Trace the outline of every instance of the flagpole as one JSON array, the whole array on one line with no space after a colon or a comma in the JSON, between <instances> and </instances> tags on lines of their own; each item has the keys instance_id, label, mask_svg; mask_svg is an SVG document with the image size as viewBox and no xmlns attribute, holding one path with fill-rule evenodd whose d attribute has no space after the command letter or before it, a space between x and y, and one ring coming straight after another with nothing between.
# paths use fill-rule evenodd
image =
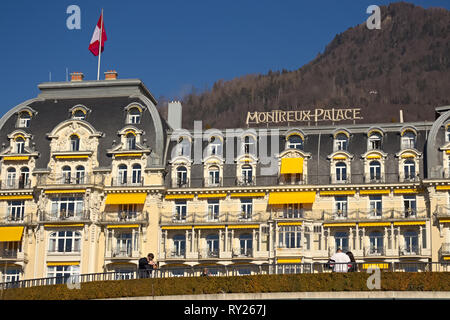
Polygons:
<instances>
[{"instance_id":1,"label":"flagpole","mask_svg":"<svg viewBox=\"0 0 450 320\"><path fill-rule=\"evenodd\" d=\"M99 80L100 72L100 67L102 43L103 24L103 9L102 7L101 16L101 24L100 35L99 46L99 50L98 67L97 80Z\"/></svg>"}]
</instances>

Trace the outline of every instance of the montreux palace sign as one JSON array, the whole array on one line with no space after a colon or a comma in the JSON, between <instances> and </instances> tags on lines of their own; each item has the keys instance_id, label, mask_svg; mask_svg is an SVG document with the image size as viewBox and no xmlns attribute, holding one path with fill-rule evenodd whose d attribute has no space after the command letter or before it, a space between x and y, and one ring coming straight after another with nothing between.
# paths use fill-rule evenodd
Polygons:
<instances>
[{"instance_id":1,"label":"montreux palace sign","mask_svg":"<svg viewBox=\"0 0 450 320\"><path fill-rule=\"evenodd\" d=\"M248 112L246 122L247 125L252 124L261 124L299 122L315 122L326 121L337 122L347 120L358 120L362 119L361 112L361 108L336 109L338 108L325 109L317 108L319 109L307 110L302 110L288 111L276 110L265 112Z\"/></svg>"}]
</instances>

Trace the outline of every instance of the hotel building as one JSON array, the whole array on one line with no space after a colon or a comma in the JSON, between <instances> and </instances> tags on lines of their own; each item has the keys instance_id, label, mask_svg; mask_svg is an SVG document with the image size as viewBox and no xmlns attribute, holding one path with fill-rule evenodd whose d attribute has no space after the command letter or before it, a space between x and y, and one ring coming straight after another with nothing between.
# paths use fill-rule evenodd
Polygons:
<instances>
[{"instance_id":1,"label":"hotel building","mask_svg":"<svg viewBox=\"0 0 450 320\"><path fill-rule=\"evenodd\" d=\"M214 265L263 265L326 262L337 248L353 252L357 262L366 262L384 267L390 262L443 262L450 259L450 107L436 107L436 121L410 123L302 125L274 126L262 129L242 127L231 132L183 130L181 126L182 106L177 102L169 103L168 119L162 119L156 107L157 102L143 83L136 79L118 79L116 72L107 72L102 81L84 81L82 73L74 73L70 82L41 83L39 95L12 108L0 120L0 272L3 281L114 271L126 273L136 270L138 259L152 251L161 268L180 266L207 266L214 272Z\"/></svg>"}]
</instances>

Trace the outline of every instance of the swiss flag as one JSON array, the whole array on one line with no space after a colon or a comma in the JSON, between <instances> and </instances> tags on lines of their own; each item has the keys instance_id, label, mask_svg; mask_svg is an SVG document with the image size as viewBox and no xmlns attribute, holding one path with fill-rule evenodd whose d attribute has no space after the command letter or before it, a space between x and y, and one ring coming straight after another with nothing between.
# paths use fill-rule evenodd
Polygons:
<instances>
[{"instance_id":1,"label":"swiss flag","mask_svg":"<svg viewBox=\"0 0 450 320\"><path fill-rule=\"evenodd\" d=\"M101 33L101 52L105 51L104 50L104 43L107 39L106 33L105 31L103 17L103 13L102 13L95 28L89 47L89 49L95 57L99 55L99 51L100 35Z\"/></svg>"}]
</instances>

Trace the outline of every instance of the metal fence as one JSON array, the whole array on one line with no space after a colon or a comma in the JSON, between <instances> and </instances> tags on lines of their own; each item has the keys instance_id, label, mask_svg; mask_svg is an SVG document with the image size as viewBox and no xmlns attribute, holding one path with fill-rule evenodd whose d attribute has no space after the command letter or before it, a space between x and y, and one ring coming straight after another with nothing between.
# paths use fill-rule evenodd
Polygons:
<instances>
[{"instance_id":1,"label":"metal fence","mask_svg":"<svg viewBox=\"0 0 450 320\"><path fill-rule=\"evenodd\" d=\"M366 272L370 269L378 268L383 272L450 272L450 262L375 262L353 263L326 263L318 262L316 263L264 264L260 265L250 264L228 265L197 266L189 267L163 267L153 270L125 270L118 272L110 272L87 274L77 274L35 279L5 282L0 284L0 289L19 288L23 288L61 284L65 284L74 288L78 284L96 281L129 280L131 279L152 278L190 277L207 276L231 276L283 274L312 274L340 272Z\"/></svg>"}]
</instances>

